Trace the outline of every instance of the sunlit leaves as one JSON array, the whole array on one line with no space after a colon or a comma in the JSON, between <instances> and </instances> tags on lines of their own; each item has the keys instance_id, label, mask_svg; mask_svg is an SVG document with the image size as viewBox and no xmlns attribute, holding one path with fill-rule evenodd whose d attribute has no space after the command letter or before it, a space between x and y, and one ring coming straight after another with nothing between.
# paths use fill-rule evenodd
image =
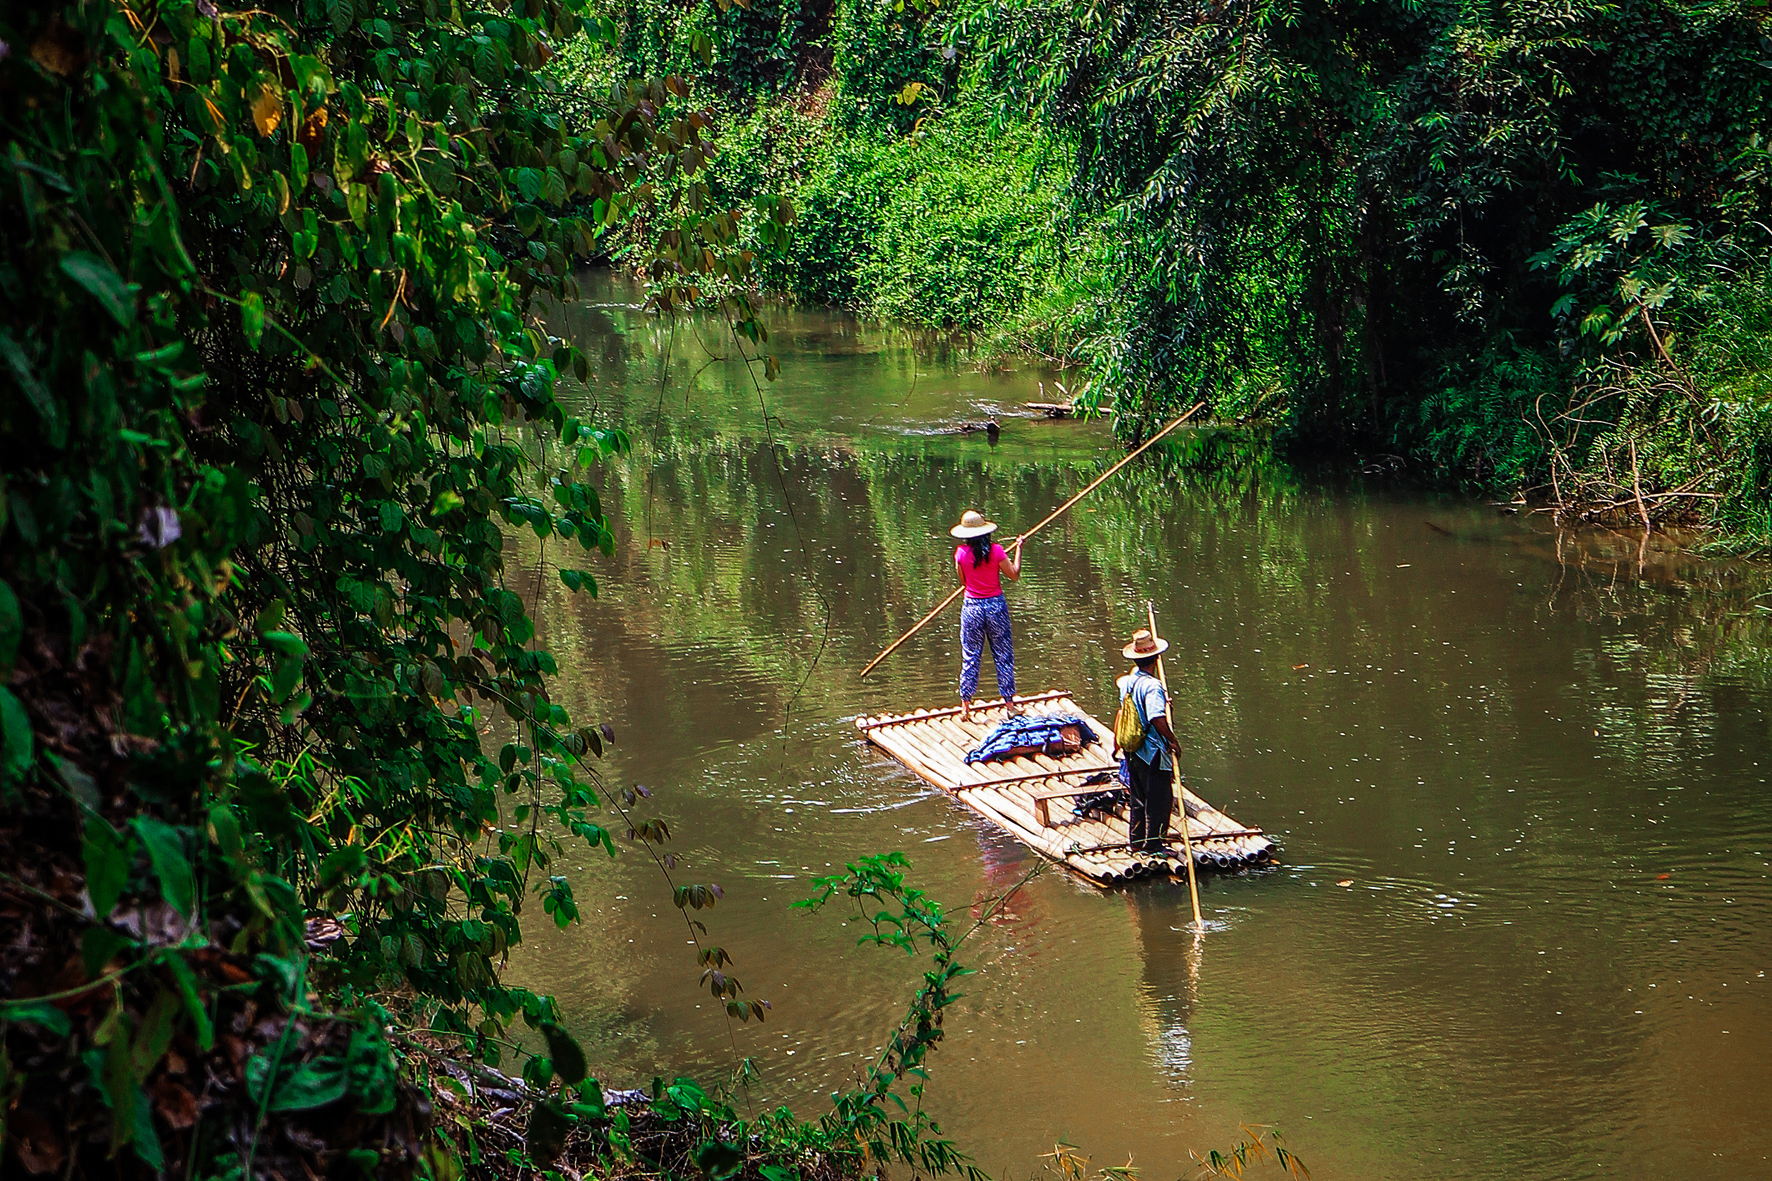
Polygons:
<instances>
[{"instance_id":1,"label":"sunlit leaves","mask_svg":"<svg viewBox=\"0 0 1772 1181\"><path fill-rule=\"evenodd\" d=\"M266 312L263 297L259 292L247 292L241 300L241 314L242 330L250 347L257 350L265 330Z\"/></svg>"},{"instance_id":2,"label":"sunlit leaves","mask_svg":"<svg viewBox=\"0 0 1772 1181\"><path fill-rule=\"evenodd\" d=\"M258 95L251 104L250 112L254 126L261 137L267 137L273 134L282 123L283 109L275 87L266 84L260 90Z\"/></svg>"},{"instance_id":3,"label":"sunlit leaves","mask_svg":"<svg viewBox=\"0 0 1772 1181\"><path fill-rule=\"evenodd\" d=\"M1690 271L1684 253L1703 244L1693 227L1680 221L1652 221L1662 212L1647 202L1637 201L1615 208L1602 201L1572 217L1556 229L1554 244L1530 258L1530 265L1537 270L1556 270L1566 291L1551 309L1556 320L1572 322L1577 337L1590 338L1608 347L1622 339L1643 312L1660 309L1674 299Z\"/></svg>"}]
</instances>

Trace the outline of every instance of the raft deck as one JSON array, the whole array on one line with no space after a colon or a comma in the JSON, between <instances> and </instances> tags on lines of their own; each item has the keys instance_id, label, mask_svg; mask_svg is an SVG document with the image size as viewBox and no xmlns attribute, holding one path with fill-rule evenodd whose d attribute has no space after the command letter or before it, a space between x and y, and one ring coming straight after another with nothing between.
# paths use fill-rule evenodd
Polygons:
<instances>
[{"instance_id":1,"label":"raft deck","mask_svg":"<svg viewBox=\"0 0 1772 1181\"><path fill-rule=\"evenodd\" d=\"M968 764L964 759L1007 714L1002 700L973 704L971 721L963 720L957 707L858 718L857 725L867 739L921 777L1012 834L1023 843L1103 887L1143 877L1185 871L1180 815L1171 814L1171 857L1166 861L1132 856L1128 846L1128 816L1125 804L1098 818L1077 818L1072 807L1077 797L1120 787L1111 754L1113 730L1085 712L1064 690L1017 698L1028 714L1073 715L1085 719L1099 740L1060 758L1039 754ZM1257 828L1244 827L1184 788L1175 812L1184 811L1197 867L1235 869L1268 861L1276 845ZM1085 783L1105 773L1107 782Z\"/></svg>"}]
</instances>

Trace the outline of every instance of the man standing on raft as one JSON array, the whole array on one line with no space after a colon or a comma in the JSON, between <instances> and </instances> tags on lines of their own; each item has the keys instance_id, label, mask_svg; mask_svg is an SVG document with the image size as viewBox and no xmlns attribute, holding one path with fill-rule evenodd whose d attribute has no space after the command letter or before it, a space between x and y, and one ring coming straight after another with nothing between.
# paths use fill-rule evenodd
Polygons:
<instances>
[{"instance_id":1,"label":"man standing on raft","mask_svg":"<svg viewBox=\"0 0 1772 1181\"><path fill-rule=\"evenodd\" d=\"M987 638L995 667L998 685L1010 713L1020 712L1014 701L1014 671L1010 616L998 573L1006 574L1012 582L1019 579L1022 538L1012 541L1013 555L990 539L997 526L975 510L967 510L949 533L963 542L955 551L955 563L965 591L961 615L962 672L960 682L961 716L970 721L972 700L976 692L983 647Z\"/></svg>"},{"instance_id":2,"label":"man standing on raft","mask_svg":"<svg viewBox=\"0 0 1772 1181\"><path fill-rule=\"evenodd\" d=\"M1133 671L1117 679L1122 703L1130 696L1143 728L1143 741L1134 749L1125 751L1130 795L1129 844L1131 850L1161 857L1168 855L1166 842L1173 803L1173 759L1181 753L1167 714L1167 694L1155 671L1157 660L1170 644L1146 629L1139 629L1122 651L1135 665Z\"/></svg>"}]
</instances>

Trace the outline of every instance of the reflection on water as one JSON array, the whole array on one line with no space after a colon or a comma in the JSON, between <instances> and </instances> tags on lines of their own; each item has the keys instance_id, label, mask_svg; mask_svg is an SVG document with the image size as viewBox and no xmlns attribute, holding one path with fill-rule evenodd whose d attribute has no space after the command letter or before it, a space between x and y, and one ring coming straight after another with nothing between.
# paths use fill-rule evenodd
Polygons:
<instances>
[{"instance_id":1,"label":"reflection on water","mask_svg":"<svg viewBox=\"0 0 1772 1181\"><path fill-rule=\"evenodd\" d=\"M1764 1052L1772 916L1772 810L1766 789L1768 583L1758 570L1662 553L1632 537L1568 534L1485 505L1297 484L1270 465L1235 458L1234 438L1199 432L1152 464L1140 462L1028 547L1025 578L1010 591L1023 690L1067 687L1106 717L1121 643L1150 599L1175 644L1168 663L1191 780L1204 797L1284 841L1283 865L1269 874L1203 882L1207 937L1189 934L1185 886L1105 893L1054 870L1037 877L971 938L961 959L982 969L948 1020L927 1102L992 1173L1026 1177L1058 1138L1158 1177L1185 1173L1189 1152L1234 1144L1240 1121L1279 1124L1318 1178L1772 1176L1772 1062ZM601 474L620 538L615 558L592 560L602 597L568 596L532 535L511 540L574 714L615 724L610 779L651 786L691 880L721 881L727 899L704 917L750 995L774 1003L769 1022L736 1029L737 1049L764 1062L757 1102L818 1114L830 1089L856 1080L922 971L902 955L859 948L840 914L789 912L812 878L861 853L904 849L919 883L961 916L1035 868L1033 855L857 741L855 715L949 701L957 672L957 618L929 627L862 682L858 670L952 586L947 525L973 505L1015 529L1040 518L1119 454L1101 426L1013 416L1037 391L1037 374L976 375L922 340L819 312L779 311L772 320L784 380L758 389L712 323L659 326L605 280L558 321L601 365L583 398L632 431L636 450ZM732 1070L733 1046L658 875L638 857L581 854L570 865L586 922L564 933L536 932L513 959L521 980L559 994L611 1083L677 1069L715 1080ZM998 441L939 432L993 414L1005 425Z\"/></svg>"}]
</instances>

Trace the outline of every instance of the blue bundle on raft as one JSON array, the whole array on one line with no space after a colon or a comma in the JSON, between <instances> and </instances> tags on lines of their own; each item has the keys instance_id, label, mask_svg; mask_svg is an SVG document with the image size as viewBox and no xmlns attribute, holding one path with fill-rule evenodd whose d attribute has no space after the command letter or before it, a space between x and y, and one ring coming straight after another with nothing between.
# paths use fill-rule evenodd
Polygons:
<instances>
[{"instance_id":1,"label":"blue bundle on raft","mask_svg":"<svg viewBox=\"0 0 1772 1181\"><path fill-rule=\"evenodd\" d=\"M1010 716L989 732L979 746L965 756L966 764L1013 757L1030 753L1057 755L1071 753L1100 739L1082 718L1074 715L1033 715ZM1073 736L1063 733L1067 728L1075 730Z\"/></svg>"}]
</instances>

